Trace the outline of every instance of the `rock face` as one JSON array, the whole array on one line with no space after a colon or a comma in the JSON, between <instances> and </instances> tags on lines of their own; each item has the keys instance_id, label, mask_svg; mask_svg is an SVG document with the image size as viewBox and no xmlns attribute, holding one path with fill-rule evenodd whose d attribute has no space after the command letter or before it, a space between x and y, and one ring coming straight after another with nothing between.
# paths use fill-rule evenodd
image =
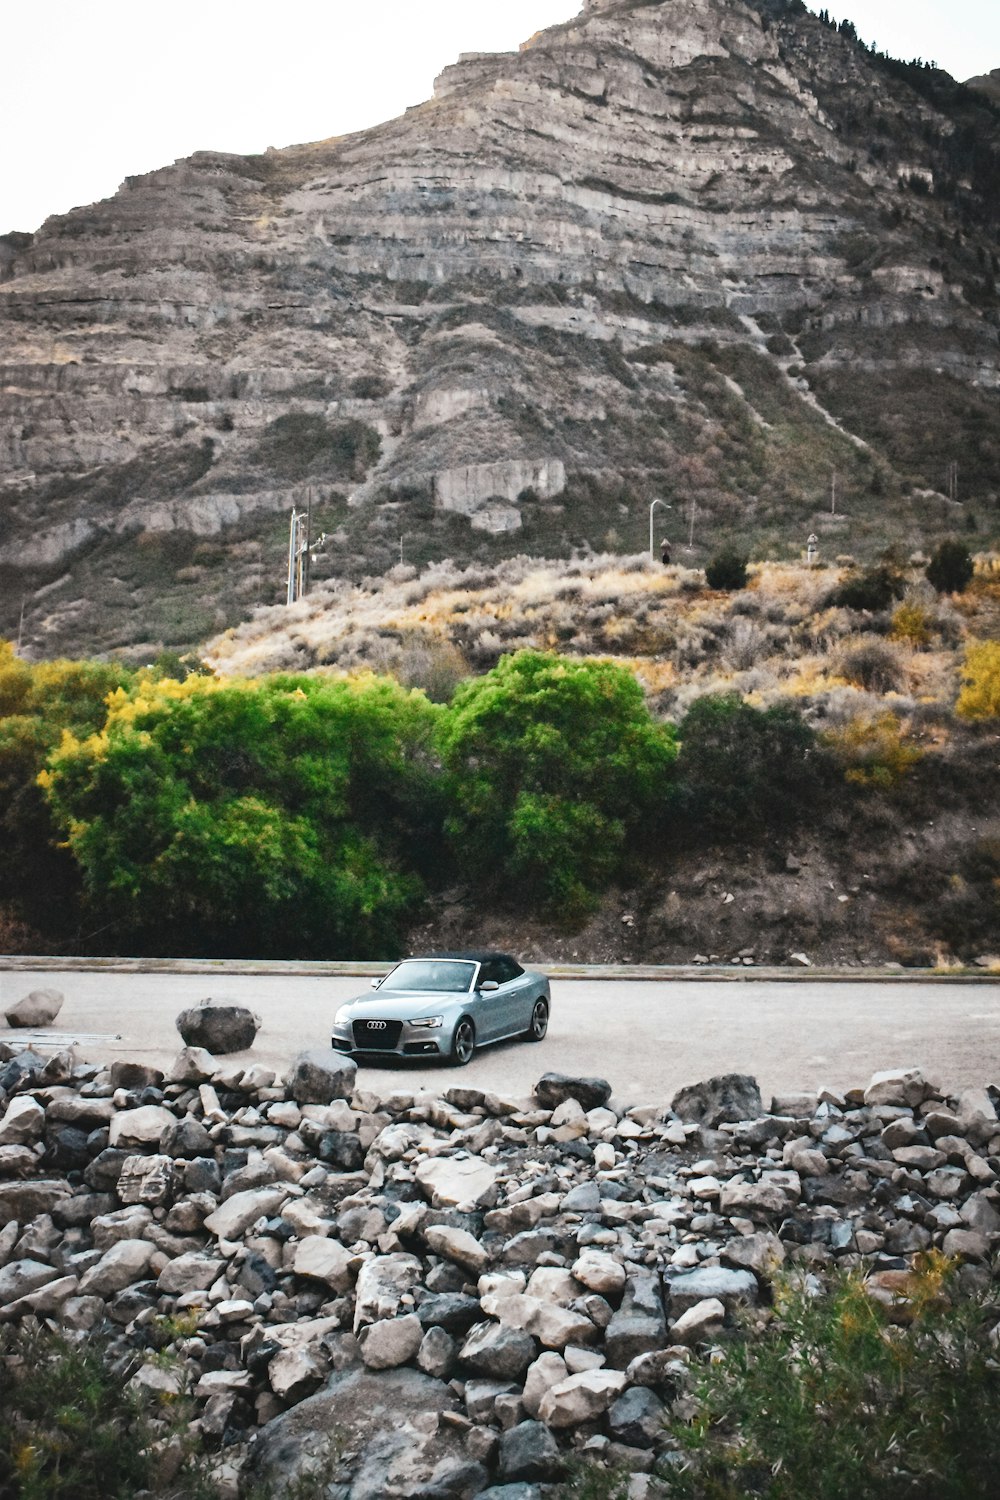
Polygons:
<instances>
[{"instance_id":1,"label":"rock face","mask_svg":"<svg viewBox=\"0 0 1000 1500\"><path fill-rule=\"evenodd\" d=\"M64 1065L61 1085L50 1087L45 1060L25 1048L0 1091L0 1174L0 1246L0 1323L43 1317L71 1331L108 1336L142 1389L192 1392L202 1437L221 1445L245 1492L280 1481L289 1489L319 1467L331 1492L355 1500L534 1495L580 1446L634 1472L636 1486L665 1454L664 1414L743 1315L768 1302L781 1267L820 1277L833 1268L868 1266L870 1295L904 1318L909 1258L934 1247L961 1259L966 1281L984 1280L1000 1247L1000 1121L994 1087L950 1096L916 1069L887 1070L847 1096L795 1097L795 1113L744 1109L760 1093L753 1079L741 1077L739 1118L685 1124L661 1103L613 1103L604 1081L563 1078L545 1105L546 1080L523 1102L458 1088L378 1099L345 1077L343 1098L303 1101L299 1063L283 1082L228 1062L201 1084L171 1075L155 1084L141 1068ZM347 1165L321 1154L330 1135L357 1142ZM683 1092L718 1104L717 1079ZM82 1138L60 1166L63 1131ZM131 1076L144 1099L116 1085Z\"/></svg>"},{"instance_id":2,"label":"rock face","mask_svg":"<svg viewBox=\"0 0 1000 1500\"><path fill-rule=\"evenodd\" d=\"M0 239L0 461L6 529L0 541L4 630L27 593L26 639L44 650L134 642L133 611L158 640L184 599L199 610L191 640L279 596L284 570L273 515L312 499L316 523L337 534L336 571L360 577L390 565L401 533L419 537L427 557L472 553L479 531L555 556L589 543L637 546L651 495L695 496L709 533L739 516L749 543L806 496L822 513L816 464L837 467L852 517L810 520L863 552L874 513L888 512L920 531L901 486L940 487L941 416L952 451L962 450L964 498L986 502L998 486L994 455L978 434L992 418L997 366L994 242L997 123L986 102L926 69L891 68L786 0L656 0L640 5L594 5L510 54L465 57L442 73L431 100L383 126L351 136L248 158L206 151L124 184L114 199L49 220L38 233Z\"/></svg>"}]
</instances>

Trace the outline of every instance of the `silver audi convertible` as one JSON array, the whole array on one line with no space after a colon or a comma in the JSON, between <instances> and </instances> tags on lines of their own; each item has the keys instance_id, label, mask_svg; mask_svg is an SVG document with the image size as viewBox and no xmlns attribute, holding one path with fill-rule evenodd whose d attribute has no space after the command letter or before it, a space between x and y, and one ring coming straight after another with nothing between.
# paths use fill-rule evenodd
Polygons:
<instances>
[{"instance_id":1,"label":"silver audi convertible","mask_svg":"<svg viewBox=\"0 0 1000 1500\"><path fill-rule=\"evenodd\" d=\"M461 952L410 958L401 962L384 977L371 983L375 994L355 997L337 1011L332 1028L332 1048L355 1056L442 1057L459 1066L468 1063L477 1047L517 1037L540 1042L547 1033L551 1002L549 981L542 974L525 971L510 955L493 952Z\"/></svg>"}]
</instances>

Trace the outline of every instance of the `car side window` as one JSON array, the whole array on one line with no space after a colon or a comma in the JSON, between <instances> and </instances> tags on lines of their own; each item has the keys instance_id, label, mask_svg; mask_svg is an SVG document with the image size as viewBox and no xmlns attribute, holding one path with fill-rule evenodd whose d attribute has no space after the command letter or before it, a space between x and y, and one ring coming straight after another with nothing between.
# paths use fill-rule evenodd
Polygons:
<instances>
[{"instance_id":1,"label":"car side window","mask_svg":"<svg viewBox=\"0 0 1000 1500\"><path fill-rule=\"evenodd\" d=\"M501 958L496 964L498 983L508 983L517 978L525 971L511 958Z\"/></svg>"},{"instance_id":2,"label":"car side window","mask_svg":"<svg viewBox=\"0 0 1000 1500\"><path fill-rule=\"evenodd\" d=\"M481 966L479 974L478 983L480 987L485 981L493 981L497 983L503 982L499 971L499 965L494 961L486 961Z\"/></svg>"}]
</instances>

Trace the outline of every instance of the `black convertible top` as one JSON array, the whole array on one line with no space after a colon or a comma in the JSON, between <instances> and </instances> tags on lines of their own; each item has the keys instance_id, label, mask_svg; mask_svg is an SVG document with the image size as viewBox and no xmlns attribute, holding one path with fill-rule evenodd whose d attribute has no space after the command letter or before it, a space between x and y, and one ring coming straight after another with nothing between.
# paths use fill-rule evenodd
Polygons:
<instances>
[{"instance_id":1,"label":"black convertible top","mask_svg":"<svg viewBox=\"0 0 1000 1500\"><path fill-rule=\"evenodd\" d=\"M507 953L489 950L469 950L467 951L443 951L420 955L410 955L414 958L424 958L450 960L463 960L481 963L494 962L501 959L517 963L513 956Z\"/></svg>"}]
</instances>

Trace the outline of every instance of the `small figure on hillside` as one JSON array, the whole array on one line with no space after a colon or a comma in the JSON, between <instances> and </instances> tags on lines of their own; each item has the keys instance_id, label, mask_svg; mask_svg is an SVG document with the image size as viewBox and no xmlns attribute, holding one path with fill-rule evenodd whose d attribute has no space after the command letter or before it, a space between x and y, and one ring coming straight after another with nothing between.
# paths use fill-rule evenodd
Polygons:
<instances>
[{"instance_id":1,"label":"small figure on hillside","mask_svg":"<svg viewBox=\"0 0 1000 1500\"><path fill-rule=\"evenodd\" d=\"M671 545L669 541L665 539L661 541L660 549L661 551L661 562L663 566L669 566L671 562Z\"/></svg>"}]
</instances>

